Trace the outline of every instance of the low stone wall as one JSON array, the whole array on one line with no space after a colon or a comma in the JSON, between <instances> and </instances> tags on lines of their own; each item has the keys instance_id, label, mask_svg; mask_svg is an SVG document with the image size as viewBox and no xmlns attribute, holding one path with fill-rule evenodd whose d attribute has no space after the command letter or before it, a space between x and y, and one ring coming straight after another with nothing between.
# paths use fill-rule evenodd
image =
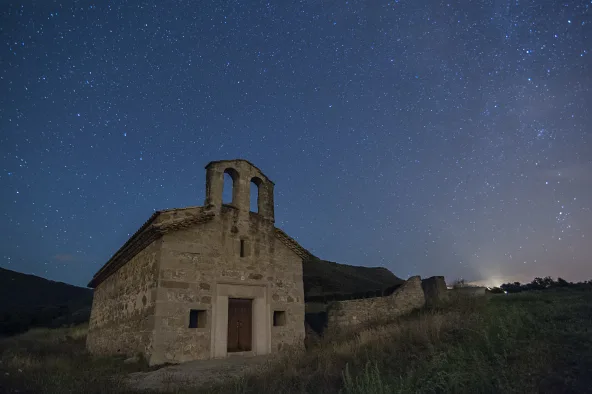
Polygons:
<instances>
[{"instance_id":1,"label":"low stone wall","mask_svg":"<svg viewBox=\"0 0 592 394\"><path fill-rule=\"evenodd\" d=\"M443 276L435 276L422 280L421 284L426 300L426 307L432 307L440 305L444 303L449 300L449 295L445 280Z\"/></svg>"},{"instance_id":2,"label":"low stone wall","mask_svg":"<svg viewBox=\"0 0 592 394\"><path fill-rule=\"evenodd\" d=\"M331 331L351 328L358 325L382 320L386 320L407 314L416 309L423 307L426 301L421 280L419 276L413 276L388 296L354 300L336 301L328 305L327 312L327 328Z\"/></svg>"},{"instance_id":3,"label":"low stone wall","mask_svg":"<svg viewBox=\"0 0 592 394\"><path fill-rule=\"evenodd\" d=\"M475 287L469 286L467 287L463 287L457 288L450 290L453 294L464 296L480 297L486 295L486 288L484 287Z\"/></svg>"}]
</instances>

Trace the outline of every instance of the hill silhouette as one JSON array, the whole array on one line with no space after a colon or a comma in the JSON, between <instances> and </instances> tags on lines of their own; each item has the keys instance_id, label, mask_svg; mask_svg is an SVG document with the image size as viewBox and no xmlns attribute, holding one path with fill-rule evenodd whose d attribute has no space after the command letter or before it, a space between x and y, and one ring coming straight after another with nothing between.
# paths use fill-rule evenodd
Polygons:
<instances>
[{"instance_id":1,"label":"hill silhouette","mask_svg":"<svg viewBox=\"0 0 592 394\"><path fill-rule=\"evenodd\" d=\"M405 281L399 278L386 268L382 267L367 267L347 265L315 258L303 262L303 276L305 297L339 294L347 294L379 291L392 286L401 284Z\"/></svg>"},{"instance_id":2,"label":"hill silhouette","mask_svg":"<svg viewBox=\"0 0 592 394\"><path fill-rule=\"evenodd\" d=\"M56 327L87 322L92 304L92 290L90 289L50 280L37 276L0 268L0 336L14 335L34 327ZM314 258L303 263L303 276L305 297L378 291L405 282L385 268L353 266Z\"/></svg>"},{"instance_id":3,"label":"hill silhouette","mask_svg":"<svg viewBox=\"0 0 592 394\"><path fill-rule=\"evenodd\" d=\"M33 327L56 327L64 325L81 323L88 320L92 303L92 290L46 279L37 276L0 268L0 336L6 336L16 334L27 330Z\"/></svg>"}]
</instances>

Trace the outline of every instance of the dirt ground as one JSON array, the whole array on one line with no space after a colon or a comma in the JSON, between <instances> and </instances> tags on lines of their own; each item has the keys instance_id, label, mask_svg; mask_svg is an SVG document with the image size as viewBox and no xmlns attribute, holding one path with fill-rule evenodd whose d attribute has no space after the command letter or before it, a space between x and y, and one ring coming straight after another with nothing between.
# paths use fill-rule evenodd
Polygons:
<instances>
[{"instance_id":1,"label":"dirt ground","mask_svg":"<svg viewBox=\"0 0 592 394\"><path fill-rule=\"evenodd\" d=\"M232 356L223 359L201 360L189 362L181 364L164 367L154 371L146 372L138 372L130 374L127 383L128 387L135 390L173 390L177 388L197 387L226 379L229 377L238 377L247 374L271 359L270 355L262 356Z\"/></svg>"}]
</instances>

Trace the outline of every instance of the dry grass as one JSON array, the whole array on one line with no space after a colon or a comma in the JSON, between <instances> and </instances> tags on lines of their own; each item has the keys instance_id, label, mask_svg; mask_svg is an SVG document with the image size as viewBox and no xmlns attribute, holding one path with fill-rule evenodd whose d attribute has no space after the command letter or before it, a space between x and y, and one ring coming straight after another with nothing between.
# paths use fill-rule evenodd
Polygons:
<instances>
[{"instance_id":1,"label":"dry grass","mask_svg":"<svg viewBox=\"0 0 592 394\"><path fill-rule=\"evenodd\" d=\"M556 357L559 348L582 349L582 342L570 336L576 326L581 334L592 329L592 325L586 307L592 300L592 293L579 292L570 294L532 294L530 298L500 296L493 299L459 297L446 307L422 311L401 319L368 328L353 335L323 341L315 348L307 352L292 352L273 361L262 367L253 375L216 387L209 387L202 392L281 393L305 393L341 392L351 394L357 393L428 392L436 393L447 392L555 392L547 389L547 382L555 380L562 389L576 386L581 393L586 381L584 370L592 373L592 336L587 337L588 349L582 353L564 353L564 361ZM560 377L567 373L574 373L570 366L574 359L589 361L579 370L577 378L567 380ZM564 315L559 325L549 322L556 320L555 314ZM566 303L570 305L569 319L565 320ZM552 337L557 347L549 346ZM577 339L586 339L584 334Z\"/></svg>"},{"instance_id":2,"label":"dry grass","mask_svg":"<svg viewBox=\"0 0 592 394\"><path fill-rule=\"evenodd\" d=\"M457 299L446 307L420 311L404 318L371 326L356 333L324 340L308 351L293 351L275 357L267 363L255 367L248 375L235 378L229 377L224 383L209 387L173 389L169 392L186 393L315 393L340 392L347 394L409 392L435 393L452 392L466 393L515 392L588 392L592 386L592 292L571 291L563 292L535 293L493 297L489 302L483 299ZM119 382L119 377L126 373L147 367L124 365L121 359L90 357L84 350L84 327L64 330L34 330L20 336L0 342L0 392L17 389L21 392L50 393L82 392L87 393L125 393Z\"/></svg>"},{"instance_id":3,"label":"dry grass","mask_svg":"<svg viewBox=\"0 0 592 394\"><path fill-rule=\"evenodd\" d=\"M124 374L146 368L145 364L125 365L122 358L91 357L85 350L87 326L78 326L69 328L55 329L33 329L18 336L0 340L0 392L39 393L93 393L114 392L119 385L120 379Z\"/></svg>"}]
</instances>

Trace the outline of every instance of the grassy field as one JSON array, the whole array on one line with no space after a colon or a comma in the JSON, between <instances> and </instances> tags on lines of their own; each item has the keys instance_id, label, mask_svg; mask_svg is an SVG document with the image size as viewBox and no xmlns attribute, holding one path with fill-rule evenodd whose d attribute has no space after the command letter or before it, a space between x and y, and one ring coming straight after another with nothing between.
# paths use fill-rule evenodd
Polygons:
<instances>
[{"instance_id":1,"label":"grassy field","mask_svg":"<svg viewBox=\"0 0 592 394\"><path fill-rule=\"evenodd\" d=\"M179 393L314 393L341 392L345 394L372 393L491 393L504 392L581 393L592 392L592 290L561 289L493 296L489 300L462 299L442 309L422 311L388 324L371 328L350 336L323 342L306 352L290 354L260 368L257 372L245 377L228 379L216 386L181 389ZM0 392L41 393L124 393L119 378L130 372L149 369L144 363L126 365L119 359L90 357L84 350L85 329L81 327L61 330L34 330L20 336L0 341Z\"/></svg>"}]
</instances>

